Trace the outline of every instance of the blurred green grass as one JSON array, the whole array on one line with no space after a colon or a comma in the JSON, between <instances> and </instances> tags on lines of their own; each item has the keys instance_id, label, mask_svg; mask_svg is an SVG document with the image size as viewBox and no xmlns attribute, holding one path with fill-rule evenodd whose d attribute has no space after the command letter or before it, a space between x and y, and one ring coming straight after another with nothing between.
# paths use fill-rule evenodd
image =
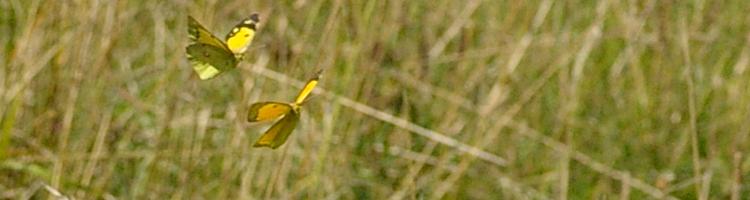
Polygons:
<instances>
[{"instance_id":1,"label":"blurred green grass","mask_svg":"<svg viewBox=\"0 0 750 200\"><path fill-rule=\"evenodd\" d=\"M750 196L748 146L750 124L750 18L748 1L465 1L194 1L8 1L0 1L0 98L0 197L17 199L54 197L53 190L78 199L106 198L149 199L239 198L448 199L560 199L627 198L742 199ZM237 69L209 81L199 81L183 55L187 40L186 15L193 15L219 37L252 11L261 13L261 27L245 60ZM330 94L314 96L304 109L301 123L285 145L276 150L250 148L268 124L245 123L246 106L258 100L291 100L298 89L289 79L279 79L275 71L301 81L320 68L326 68L320 87ZM462 144L476 147L503 159L504 163L490 161L466 150L414 132L415 125L431 133L443 134ZM405 119L411 124L400 124L386 119Z\"/></svg>"}]
</instances>

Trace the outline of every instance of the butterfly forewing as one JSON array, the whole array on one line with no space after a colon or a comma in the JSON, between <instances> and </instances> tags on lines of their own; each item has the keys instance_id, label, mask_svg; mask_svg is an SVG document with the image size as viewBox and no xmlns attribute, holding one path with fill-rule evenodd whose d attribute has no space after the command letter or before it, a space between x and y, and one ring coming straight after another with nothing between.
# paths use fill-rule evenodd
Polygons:
<instances>
[{"instance_id":1,"label":"butterfly forewing","mask_svg":"<svg viewBox=\"0 0 750 200\"><path fill-rule=\"evenodd\" d=\"M298 95L295 100L295 104L299 104L297 105L304 103L304 102L314 89L318 82L319 76L316 76L308 81L305 85L300 91Z\"/></svg>"},{"instance_id":2,"label":"butterfly forewing","mask_svg":"<svg viewBox=\"0 0 750 200\"><path fill-rule=\"evenodd\" d=\"M295 128L299 120L299 113L293 110L285 115L282 119L277 122L262 135L253 146L256 147L269 147L275 149L285 143L289 136Z\"/></svg>"},{"instance_id":3,"label":"butterfly forewing","mask_svg":"<svg viewBox=\"0 0 750 200\"><path fill-rule=\"evenodd\" d=\"M292 106L286 103L274 102L258 102L260 103L255 103L250 106L248 114L248 118L247 118L249 122L257 122L271 120L276 119L288 113L292 110Z\"/></svg>"},{"instance_id":4,"label":"butterfly forewing","mask_svg":"<svg viewBox=\"0 0 750 200\"><path fill-rule=\"evenodd\" d=\"M227 34L226 39L226 43L228 48L235 54L239 57L244 53L251 44L256 32L256 27L259 21L259 17L258 14L253 14L238 24Z\"/></svg>"},{"instance_id":5,"label":"butterfly forewing","mask_svg":"<svg viewBox=\"0 0 750 200\"><path fill-rule=\"evenodd\" d=\"M196 21L192 16L188 16L188 32L192 43L198 43L211 45L222 49L229 50L223 42L223 41L218 38L210 33L211 32Z\"/></svg>"}]
</instances>

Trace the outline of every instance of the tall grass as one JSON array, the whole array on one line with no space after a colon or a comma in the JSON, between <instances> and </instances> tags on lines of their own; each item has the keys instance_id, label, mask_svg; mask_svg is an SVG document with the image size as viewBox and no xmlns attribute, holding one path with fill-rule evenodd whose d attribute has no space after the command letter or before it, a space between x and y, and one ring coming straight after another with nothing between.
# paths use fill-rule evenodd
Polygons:
<instances>
[{"instance_id":1,"label":"tall grass","mask_svg":"<svg viewBox=\"0 0 750 200\"><path fill-rule=\"evenodd\" d=\"M55 198L192 199L196 198L371 199L614 199L744 199L750 197L750 151L750 18L748 1L533 1L212 1L184 2L0 0L0 198ZM200 81L187 63L183 50L187 44L186 15L192 15L219 36L252 12L261 13L261 25L255 41L239 68L208 81ZM287 143L277 150L250 148L269 125L246 123L246 109L251 102L272 100L287 101L294 97L301 82L320 69L326 69L316 95L304 106L301 121Z\"/></svg>"}]
</instances>

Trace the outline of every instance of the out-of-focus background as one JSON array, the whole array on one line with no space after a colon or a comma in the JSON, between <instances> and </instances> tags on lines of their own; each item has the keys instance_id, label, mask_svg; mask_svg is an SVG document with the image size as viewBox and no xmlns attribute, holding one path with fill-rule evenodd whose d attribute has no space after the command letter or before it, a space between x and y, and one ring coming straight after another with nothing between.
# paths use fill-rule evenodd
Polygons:
<instances>
[{"instance_id":1,"label":"out-of-focus background","mask_svg":"<svg viewBox=\"0 0 750 200\"><path fill-rule=\"evenodd\" d=\"M750 0L710 1L607 0L597 1L449 1L306 1L71 1L5 0L0 3L0 198L151 199L501 199L750 199ZM220 38L252 12L259 12L262 21L255 42L238 68L209 81L199 81L183 55L188 42L186 17L190 14ZM249 124L245 119L247 106L255 101L292 101L304 79L325 68L317 94L304 106L301 121L287 143L275 150L250 147L270 124Z\"/></svg>"}]
</instances>

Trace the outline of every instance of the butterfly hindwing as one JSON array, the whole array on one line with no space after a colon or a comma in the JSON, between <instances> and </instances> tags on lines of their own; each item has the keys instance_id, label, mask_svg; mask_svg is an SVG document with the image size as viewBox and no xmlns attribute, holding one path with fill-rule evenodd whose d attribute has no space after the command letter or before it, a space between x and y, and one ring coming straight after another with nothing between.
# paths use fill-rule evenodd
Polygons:
<instances>
[{"instance_id":1,"label":"butterfly hindwing","mask_svg":"<svg viewBox=\"0 0 750 200\"><path fill-rule=\"evenodd\" d=\"M292 106L286 103L274 102L258 102L260 103L255 103L250 106L247 120L250 122L257 122L271 120L276 119L292 111Z\"/></svg>"},{"instance_id":2,"label":"butterfly hindwing","mask_svg":"<svg viewBox=\"0 0 750 200\"><path fill-rule=\"evenodd\" d=\"M188 59L193 68L202 80L211 78L219 74L224 71L230 70L236 66L238 62L234 57L234 55L218 47L208 44L198 43L187 46L186 50Z\"/></svg>"},{"instance_id":3,"label":"butterfly hindwing","mask_svg":"<svg viewBox=\"0 0 750 200\"><path fill-rule=\"evenodd\" d=\"M294 130L299 120L299 114L297 110L293 110L288 113L280 120L271 126L260 138L252 147L269 147L275 149L284 144L288 137Z\"/></svg>"}]
</instances>

